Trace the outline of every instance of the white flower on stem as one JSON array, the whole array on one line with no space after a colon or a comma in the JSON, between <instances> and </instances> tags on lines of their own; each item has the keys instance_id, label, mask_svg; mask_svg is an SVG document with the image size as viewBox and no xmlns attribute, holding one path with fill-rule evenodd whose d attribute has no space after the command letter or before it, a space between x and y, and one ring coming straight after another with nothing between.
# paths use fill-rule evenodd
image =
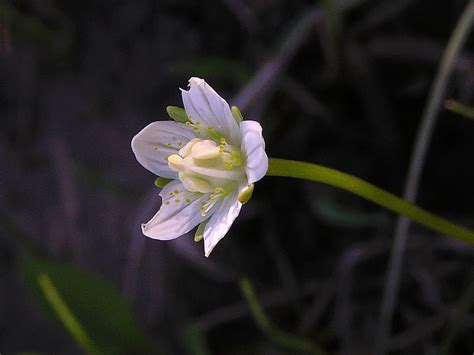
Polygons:
<instances>
[{"instance_id":1,"label":"white flower on stem","mask_svg":"<svg viewBox=\"0 0 474 355\"><path fill-rule=\"evenodd\" d=\"M195 240L204 239L205 256L209 256L214 247L225 235L238 215L242 206L250 197L253 190L253 183L259 180L266 174L268 163L261 125L254 121L243 121L237 107L230 108L226 101L222 98L202 79L193 77L189 81L189 90L182 90L184 109L169 108L168 113L178 122L168 121L152 122L132 139L132 149L137 159L144 167L160 177L172 179L161 191L162 204L160 209L150 221L142 225L142 232L148 237L161 240L169 240L179 237L199 225Z\"/></svg>"}]
</instances>

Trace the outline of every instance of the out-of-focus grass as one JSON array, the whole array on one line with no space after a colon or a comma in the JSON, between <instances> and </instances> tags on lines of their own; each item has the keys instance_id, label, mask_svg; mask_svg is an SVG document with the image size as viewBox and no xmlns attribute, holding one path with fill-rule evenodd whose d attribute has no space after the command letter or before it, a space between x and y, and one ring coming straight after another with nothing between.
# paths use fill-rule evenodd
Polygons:
<instances>
[{"instance_id":1,"label":"out-of-focus grass","mask_svg":"<svg viewBox=\"0 0 474 355\"><path fill-rule=\"evenodd\" d=\"M185 343L187 350L190 355L209 355L211 354L206 343L204 337L198 330L195 326L189 324L184 330L184 337Z\"/></svg>"},{"instance_id":2,"label":"out-of-focus grass","mask_svg":"<svg viewBox=\"0 0 474 355\"><path fill-rule=\"evenodd\" d=\"M389 218L385 213L379 212L365 212L356 210L349 207L343 207L330 198L322 198L315 201L316 207L316 212L319 218L325 222L339 227L352 228L359 228L379 226L385 225L389 222Z\"/></svg>"},{"instance_id":3,"label":"out-of-focus grass","mask_svg":"<svg viewBox=\"0 0 474 355\"><path fill-rule=\"evenodd\" d=\"M74 172L77 177L81 180L91 185L111 192L119 196L135 200L139 200L142 196L139 191L135 189L129 185L116 180L99 171L99 170L88 167L81 163L76 162L74 165Z\"/></svg>"},{"instance_id":4,"label":"out-of-focus grass","mask_svg":"<svg viewBox=\"0 0 474 355\"><path fill-rule=\"evenodd\" d=\"M270 320L265 313L257 298L254 290L250 282L247 278L240 278L239 284L242 294L247 302L251 313L258 326L271 342L278 346L294 353L305 353L319 355L327 354L316 344L309 340L285 332L276 327Z\"/></svg>"},{"instance_id":5,"label":"out-of-focus grass","mask_svg":"<svg viewBox=\"0 0 474 355\"><path fill-rule=\"evenodd\" d=\"M34 244L28 234L24 232L4 213L0 213L0 225L8 235L12 235L20 244L23 248L22 253L19 258L20 269L25 283L38 303L46 312L61 323L82 348L90 354L109 353L119 353L131 351L151 351L152 343L144 334L138 321L129 309L127 303L112 285L90 272L73 265L56 261L49 258L38 248Z\"/></svg>"},{"instance_id":6,"label":"out-of-focus grass","mask_svg":"<svg viewBox=\"0 0 474 355\"><path fill-rule=\"evenodd\" d=\"M61 296L51 279L47 274L39 274L37 278L38 285L43 293L44 297L49 303L51 307L62 323L76 341L84 350L90 354L99 354L99 351L71 310Z\"/></svg>"},{"instance_id":7,"label":"out-of-focus grass","mask_svg":"<svg viewBox=\"0 0 474 355\"><path fill-rule=\"evenodd\" d=\"M75 340L89 353L119 353L131 351L150 351L151 343L145 336L136 318L130 311L126 302L110 284L92 273L72 265L42 258L27 253L20 258L20 267L26 284L41 307L49 314L60 321L62 325L66 327Z\"/></svg>"},{"instance_id":8,"label":"out-of-focus grass","mask_svg":"<svg viewBox=\"0 0 474 355\"><path fill-rule=\"evenodd\" d=\"M466 118L473 119L474 119L474 108L455 100L447 100L445 103L446 110L447 109L460 115Z\"/></svg>"},{"instance_id":9,"label":"out-of-focus grass","mask_svg":"<svg viewBox=\"0 0 474 355\"><path fill-rule=\"evenodd\" d=\"M403 198L411 203L415 203L417 198L419 185L423 168L436 124L438 114L445 96L450 76L454 69L463 47L470 33L474 17L474 1L470 0L466 5L451 35L442 57L425 106L415 140L410 160L410 164L406 178ZM395 306L400 284L400 279L407 241L409 234L410 221L405 217L399 217L395 228L393 245L388 268L384 290L380 315L378 340L376 345L378 354L386 354L385 347L390 334ZM470 239L473 239L474 233L467 231L471 235Z\"/></svg>"},{"instance_id":10,"label":"out-of-focus grass","mask_svg":"<svg viewBox=\"0 0 474 355\"><path fill-rule=\"evenodd\" d=\"M28 41L32 41L38 43L39 45L49 47L49 48L54 47L55 41L54 42L55 32L40 20L38 17L27 14L20 11L9 1L2 1L0 4L0 19L12 26L12 31L15 35Z\"/></svg>"}]
</instances>

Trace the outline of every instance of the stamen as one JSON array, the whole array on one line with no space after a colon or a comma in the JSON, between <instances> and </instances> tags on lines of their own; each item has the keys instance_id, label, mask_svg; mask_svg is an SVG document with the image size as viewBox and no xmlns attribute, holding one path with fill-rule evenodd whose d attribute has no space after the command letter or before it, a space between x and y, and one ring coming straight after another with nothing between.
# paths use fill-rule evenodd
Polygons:
<instances>
[{"instance_id":1,"label":"stamen","mask_svg":"<svg viewBox=\"0 0 474 355\"><path fill-rule=\"evenodd\" d=\"M213 159L217 157L220 153L220 151L215 142L210 140L202 140L194 145L192 148L192 157L196 159L203 159L201 160L209 159Z\"/></svg>"},{"instance_id":2,"label":"stamen","mask_svg":"<svg viewBox=\"0 0 474 355\"><path fill-rule=\"evenodd\" d=\"M168 164L168 165L170 168L171 169L178 172L184 171L185 165L182 157L176 154L172 154L167 158Z\"/></svg>"}]
</instances>

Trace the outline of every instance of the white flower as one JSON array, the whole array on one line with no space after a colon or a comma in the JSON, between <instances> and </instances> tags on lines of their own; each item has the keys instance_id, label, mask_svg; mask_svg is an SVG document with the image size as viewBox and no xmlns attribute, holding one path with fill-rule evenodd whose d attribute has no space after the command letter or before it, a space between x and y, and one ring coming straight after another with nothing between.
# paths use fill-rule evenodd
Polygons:
<instances>
[{"instance_id":1,"label":"white flower","mask_svg":"<svg viewBox=\"0 0 474 355\"><path fill-rule=\"evenodd\" d=\"M198 229L204 238L205 256L209 255L217 243L223 238L238 215L242 206L250 197L253 190L253 184L264 176L268 167L268 160L265 150L265 145L260 124L254 121L240 121L238 110L230 109L226 101L217 94L203 79L193 77L189 81L189 91L182 90L182 97L185 111L184 122L160 121L151 123L134 137L131 145L137 159L144 167L160 177L172 179L161 191L162 204L160 209L150 221L142 225L143 234L154 239L167 240L176 238L188 232L196 226L204 222Z\"/></svg>"}]
</instances>

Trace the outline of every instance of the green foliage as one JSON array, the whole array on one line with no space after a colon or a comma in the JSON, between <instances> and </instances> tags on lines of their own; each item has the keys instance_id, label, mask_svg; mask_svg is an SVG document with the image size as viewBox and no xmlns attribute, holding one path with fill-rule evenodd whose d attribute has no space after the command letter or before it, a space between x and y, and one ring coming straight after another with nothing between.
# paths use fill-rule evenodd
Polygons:
<instances>
[{"instance_id":1,"label":"green foliage","mask_svg":"<svg viewBox=\"0 0 474 355\"><path fill-rule=\"evenodd\" d=\"M37 281L44 296L55 313L72 336L81 347L90 354L99 354L99 350L96 346L63 299L61 295L48 275L44 273L40 273L37 278Z\"/></svg>"},{"instance_id":2,"label":"green foliage","mask_svg":"<svg viewBox=\"0 0 474 355\"><path fill-rule=\"evenodd\" d=\"M154 185L159 188L163 188L173 179L170 179L162 177L155 178Z\"/></svg>"},{"instance_id":3,"label":"green foliage","mask_svg":"<svg viewBox=\"0 0 474 355\"><path fill-rule=\"evenodd\" d=\"M73 166L73 171L75 176L80 180L90 185L113 193L118 196L131 199L138 199L142 196L138 191L131 187L127 184L116 180L100 171L86 166L83 163L75 162Z\"/></svg>"},{"instance_id":4,"label":"green foliage","mask_svg":"<svg viewBox=\"0 0 474 355\"><path fill-rule=\"evenodd\" d=\"M319 347L319 345L308 340L285 332L276 327L270 320L265 313L260 303L250 282L247 278L241 278L239 281L241 292L247 302L251 313L256 323L263 333L275 344L282 348L289 350L294 354L294 353L298 354L305 353L317 355L326 355L325 351Z\"/></svg>"},{"instance_id":5,"label":"green foliage","mask_svg":"<svg viewBox=\"0 0 474 355\"><path fill-rule=\"evenodd\" d=\"M239 194L238 199L242 204L244 204L248 202L252 196L254 189L254 185L253 183L251 184Z\"/></svg>"},{"instance_id":6,"label":"green foliage","mask_svg":"<svg viewBox=\"0 0 474 355\"><path fill-rule=\"evenodd\" d=\"M16 37L25 39L25 40L49 47L54 47L55 43L55 31L37 17L24 13L14 6L15 1L0 1L0 19L6 23L11 25L12 31Z\"/></svg>"},{"instance_id":7,"label":"green foliage","mask_svg":"<svg viewBox=\"0 0 474 355\"><path fill-rule=\"evenodd\" d=\"M166 109L167 112L170 117L171 118L177 122L179 122L184 123L189 122L189 118L183 108L174 106L167 106Z\"/></svg>"},{"instance_id":8,"label":"green foliage","mask_svg":"<svg viewBox=\"0 0 474 355\"><path fill-rule=\"evenodd\" d=\"M473 119L474 121L474 108L466 105L458 101L454 100L447 100L445 103L446 110L447 109L460 115L466 118Z\"/></svg>"},{"instance_id":9,"label":"green foliage","mask_svg":"<svg viewBox=\"0 0 474 355\"><path fill-rule=\"evenodd\" d=\"M207 220L199 224L199 225L195 233L194 240L196 242L198 242L202 240L203 238L204 231L207 224L209 220Z\"/></svg>"},{"instance_id":10,"label":"green foliage","mask_svg":"<svg viewBox=\"0 0 474 355\"><path fill-rule=\"evenodd\" d=\"M211 355L207 345L205 341L205 337L200 333L197 327L193 325L190 325L185 328L184 332L184 336L185 344L187 351L190 355Z\"/></svg>"},{"instance_id":11,"label":"green foliage","mask_svg":"<svg viewBox=\"0 0 474 355\"><path fill-rule=\"evenodd\" d=\"M70 264L51 261L27 254L20 259L20 265L24 280L32 294L46 311L68 328L71 334L88 353L114 354L138 352L150 352L151 343L143 334L136 319L130 311L126 302L110 284L91 273Z\"/></svg>"},{"instance_id":12,"label":"green foliage","mask_svg":"<svg viewBox=\"0 0 474 355\"><path fill-rule=\"evenodd\" d=\"M237 123L239 123L243 121L243 116L240 110L237 106L232 106L231 109L232 114L234 119L235 119Z\"/></svg>"}]
</instances>

